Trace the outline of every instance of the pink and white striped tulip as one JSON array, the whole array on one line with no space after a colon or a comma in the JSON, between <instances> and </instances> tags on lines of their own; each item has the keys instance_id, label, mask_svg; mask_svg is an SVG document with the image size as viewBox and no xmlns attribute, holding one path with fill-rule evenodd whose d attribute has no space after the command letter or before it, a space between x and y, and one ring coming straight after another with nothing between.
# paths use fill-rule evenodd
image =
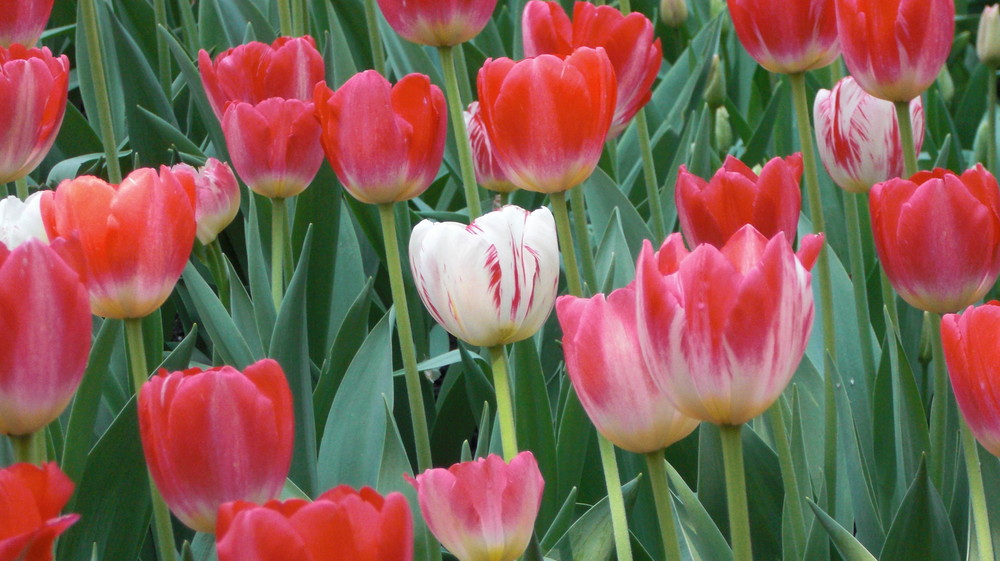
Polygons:
<instances>
[{"instance_id":1,"label":"pink and white striped tulip","mask_svg":"<svg viewBox=\"0 0 1000 561\"><path fill-rule=\"evenodd\" d=\"M560 296L556 303L557 314L563 333L562 339L567 371L576 393L593 424L603 436L622 449L642 454L658 451L684 438L696 428L700 421L680 414L657 382L656 373L663 369L658 365L648 366L639 347L636 317L636 297L634 283L607 295L598 294L591 298Z\"/></svg>"},{"instance_id":2,"label":"pink and white striped tulip","mask_svg":"<svg viewBox=\"0 0 1000 561\"><path fill-rule=\"evenodd\" d=\"M217 237L233 220L239 211L241 196L238 182L230 167L226 164L214 158L208 158L204 166L197 169L187 164L177 164L171 168L175 175L185 175L191 178L195 185L196 204L195 215L197 226L197 238L202 244L207 245L214 241Z\"/></svg>"},{"instance_id":3,"label":"pink and white striped tulip","mask_svg":"<svg viewBox=\"0 0 1000 561\"><path fill-rule=\"evenodd\" d=\"M523 340L537 332L551 312L557 292L560 263L555 224L551 213L546 207L530 212L515 206L507 206L477 218L470 226L454 222L434 223L425 219L413 229L409 246L410 263L417 290L425 306L439 324L456 337L473 345L491 347Z\"/></svg>"},{"instance_id":4,"label":"pink and white striped tulip","mask_svg":"<svg viewBox=\"0 0 1000 561\"><path fill-rule=\"evenodd\" d=\"M452 465L449 469L430 469L414 478L406 476L417 490L419 505L429 528L442 544L461 561L515 561L525 550L530 540L542 498L544 482L532 452L519 453L508 465L497 455Z\"/></svg>"},{"instance_id":5,"label":"pink and white striped tulip","mask_svg":"<svg viewBox=\"0 0 1000 561\"><path fill-rule=\"evenodd\" d=\"M749 224L735 234L721 249L705 243L689 253L683 245L680 234L672 234L656 254L647 240L638 259L636 281L638 338L643 354L665 392L682 414L719 425L741 425L765 411L786 387L803 356L812 326L814 309L810 270L822 246L822 235L805 236L797 258L786 235L778 235L768 240Z\"/></svg>"},{"instance_id":6,"label":"pink and white striped tulip","mask_svg":"<svg viewBox=\"0 0 1000 561\"><path fill-rule=\"evenodd\" d=\"M482 121L479 103L475 100L468 107L464 114L465 121L474 159L476 179L478 183L488 190L504 193L512 192L518 188L507 177L498 163L486 130Z\"/></svg>"},{"instance_id":7,"label":"pink and white striped tulip","mask_svg":"<svg viewBox=\"0 0 1000 561\"><path fill-rule=\"evenodd\" d=\"M866 194L874 184L904 175L904 157L901 146L897 119L894 104L866 93L851 76L839 80L832 90L820 89L813 104L818 150L824 166L836 184L846 191ZM923 105L919 96L910 101L910 114L916 152L920 153L925 131Z\"/></svg>"},{"instance_id":8,"label":"pink and white striped tulip","mask_svg":"<svg viewBox=\"0 0 1000 561\"><path fill-rule=\"evenodd\" d=\"M31 239L36 239L48 243L48 237L42 220L40 204L43 192L39 191L30 195L23 201L13 195L0 200L0 242L11 250Z\"/></svg>"}]
</instances>

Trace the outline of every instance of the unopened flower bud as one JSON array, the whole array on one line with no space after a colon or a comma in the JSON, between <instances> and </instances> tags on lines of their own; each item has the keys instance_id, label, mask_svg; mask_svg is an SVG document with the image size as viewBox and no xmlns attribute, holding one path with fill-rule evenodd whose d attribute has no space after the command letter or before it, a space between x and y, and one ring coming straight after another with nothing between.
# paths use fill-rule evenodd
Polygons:
<instances>
[{"instance_id":1,"label":"unopened flower bud","mask_svg":"<svg viewBox=\"0 0 1000 561\"><path fill-rule=\"evenodd\" d=\"M724 106L720 106L715 111L715 118L714 137L716 149L727 151L733 142L733 132L728 111Z\"/></svg>"},{"instance_id":2,"label":"unopened flower bud","mask_svg":"<svg viewBox=\"0 0 1000 561\"><path fill-rule=\"evenodd\" d=\"M940 94L944 102L946 103L950 102L953 97L955 92L955 88L953 80L947 66L943 66L936 80Z\"/></svg>"},{"instance_id":3,"label":"unopened flower bud","mask_svg":"<svg viewBox=\"0 0 1000 561\"><path fill-rule=\"evenodd\" d=\"M995 4L985 8L982 13L979 24L976 42L976 50L980 61L985 65L994 69L1000 66L1000 5Z\"/></svg>"},{"instance_id":4,"label":"unopened flower bud","mask_svg":"<svg viewBox=\"0 0 1000 561\"><path fill-rule=\"evenodd\" d=\"M684 24L688 17L688 10L686 0L661 0L660 5L660 17L664 24L670 27L675 28L679 27Z\"/></svg>"},{"instance_id":5,"label":"unopened flower bud","mask_svg":"<svg viewBox=\"0 0 1000 561\"><path fill-rule=\"evenodd\" d=\"M709 107L714 110L724 105L726 100L726 80L724 71L719 57L716 53L713 57L707 85L704 96Z\"/></svg>"}]
</instances>

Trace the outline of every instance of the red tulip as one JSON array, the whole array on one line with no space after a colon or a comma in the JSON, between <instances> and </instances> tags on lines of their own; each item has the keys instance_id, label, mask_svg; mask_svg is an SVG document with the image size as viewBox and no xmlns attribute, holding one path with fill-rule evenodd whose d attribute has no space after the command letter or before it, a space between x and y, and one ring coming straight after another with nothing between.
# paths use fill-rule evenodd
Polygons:
<instances>
[{"instance_id":1,"label":"red tulip","mask_svg":"<svg viewBox=\"0 0 1000 561\"><path fill-rule=\"evenodd\" d=\"M322 145L331 164L341 182L351 195L360 201L371 204L385 204L412 199L424 192L437 176L442 161L447 130L447 112L444 95L424 74L409 74L393 86L377 72L370 70L355 75L334 93L325 84L317 85L315 92L316 111L322 125Z\"/></svg>"},{"instance_id":2,"label":"red tulip","mask_svg":"<svg viewBox=\"0 0 1000 561\"><path fill-rule=\"evenodd\" d=\"M53 6L54 0L0 0L0 46L8 48L15 43L30 47L35 45L47 25Z\"/></svg>"},{"instance_id":3,"label":"red tulip","mask_svg":"<svg viewBox=\"0 0 1000 561\"><path fill-rule=\"evenodd\" d=\"M504 193L511 192L518 189L504 174L497 161L486 130L482 122L482 116L478 101L473 101L464 113L464 117L474 159L476 179L478 183L488 190Z\"/></svg>"},{"instance_id":4,"label":"red tulip","mask_svg":"<svg viewBox=\"0 0 1000 561\"><path fill-rule=\"evenodd\" d=\"M932 84L940 72L949 54L955 31L955 5L953 0L836 0L837 23L844 61L850 73L864 90L875 97L896 102L908 101L918 96Z\"/></svg>"},{"instance_id":5,"label":"red tulip","mask_svg":"<svg viewBox=\"0 0 1000 561\"><path fill-rule=\"evenodd\" d=\"M496 455L454 465L447 469L430 469L414 478L405 476L417 490L420 507L428 526L441 543L461 561L513 561L522 555L529 543L542 498L544 482L532 452L521 452L508 464Z\"/></svg>"},{"instance_id":6,"label":"red tulip","mask_svg":"<svg viewBox=\"0 0 1000 561\"><path fill-rule=\"evenodd\" d=\"M876 248L885 273L900 296L915 308L935 313L955 312L978 301L994 283L1000 273L1000 197L997 180L980 164L959 176L945 169L918 172L909 180L899 178L875 185L869 194L871 221Z\"/></svg>"},{"instance_id":7,"label":"red tulip","mask_svg":"<svg viewBox=\"0 0 1000 561\"><path fill-rule=\"evenodd\" d=\"M52 549L55 539L78 520L79 516L75 514L60 516L60 512L72 496L74 484L54 463L47 463L41 466L21 463L0 470L0 561L53 561Z\"/></svg>"},{"instance_id":8,"label":"red tulip","mask_svg":"<svg viewBox=\"0 0 1000 561\"><path fill-rule=\"evenodd\" d=\"M814 307L809 271L822 247L822 236L806 236L797 259L786 236L777 235L768 240L748 224L736 233L721 249L704 243L688 254L678 233L670 236L655 255L649 241L645 242L637 264L636 288L638 337L643 354L663 389L682 414L719 425L740 425L765 411L782 393L802 358L812 327Z\"/></svg>"},{"instance_id":9,"label":"red tulip","mask_svg":"<svg viewBox=\"0 0 1000 561\"><path fill-rule=\"evenodd\" d=\"M365 487L358 491L346 486L341 486L321 494L313 503L298 498L282 502L272 501L262 506L244 502L227 503L220 508L216 536L219 561L342 561L412 561L414 544L412 516L405 497L397 492L382 496L372 489Z\"/></svg>"},{"instance_id":10,"label":"red tulip","mask_svg":"<svg viewBox=\"0 0 1000 561\"><path fill-rule=\"evenodd\" d=\"M480 33L489 21L498 0L377 0L382 12L390 26L402 37L414 43L439 47L453 46L469 41Z\"/></svg>"},{"instance_id":11,"label":"red tulip","mask_svg":"<svg viewBox=\"0 0 1000 561\"><path fill-rule=\"evenodd\" d=\"M217 118L221 121L227 106L230 102L243 102L256 105L270 98L277 97L287 99L310 100L315 85L324 79L325 68L322 56L318 51L312 37L280 37L270 45L258 42L241 45L218 54L213 61L204 49L199 52L199 68L203 86Z\"/></svg>"},{"instance_id":12,"label":"red tulip","mask_svg":"<svg viewBox=\"0 0 1000 561\"><path fill-rule=\"evenodd\" d=\"M680 166L675 191L675 199L683 234L691 247L706 243L722 248L732 235L745 225L751 224L767 239L783 231L790 241L795 238L801 206L800 179L803 171L802 156L797 153L785 158L774 158L765 165L759 176L743 163L732 156L727 156L724 166L708 182L688 172L685 166Z\"/></svg>"},{"instance_id":13,"label":"red tulip","mask_svg":"<svg viewBox=\"0 0 1000 561\"><path fill-rule=\"evenodd\" d=\"M657 382L657 374L664 366L647 366L638 343L635 286L631 284L606 296L600 293L589 299L563 295L557 301L556 311L563 331L563 348L568 374L581 403L598 431L617 446L631 452L646 454L660 450L684 438L697 427L698 421L680 414Z\"/></svg>"},{"instance_id":14,"label":"red tulip","mask_svg":"<svg viewBox=\"0 0 1000 561\"><path fill-rule=\"evenodd\" d=\"M655 37L653 23L638 11L626 15L612 6L597 6L588 2L579 1L575 3L572 24L559 2L532 0L525 6L522 19L525 56L532 57L544 54L568 56L578 47L604 48L613 67L617 81L616 105L609 136L616 137L623 131L634 116L650 100L652 87L662 62L662 49L660 40Z\"/></svg>"},{"instance_id":15,"label":"red tulip","mask_svg":"<svg viewBox=\"0 0 1000 561\"><path fill-rule=\"evenodd\" d=\"M276 361L265 359L247 367L243 373L227 365L204 371L198 369L169 373L162 370L143 385L139 397L139 422L144 452L150 472L165 501L177 517L186 525L200 532L214 532L220 504L238 500L264 502L279 497L290 467L294 432L292 396L283 371Z\"/></svg>"},{"instance_id":16,"label":"red tulip","mask_svg":"<svg viewBox=\"0 0 1000 561\"><path fill-rule=\"evenodd\" d=\"M231 223L239 211L241 198L239 185L234 174L228 165L214 158L208 158L204 166L197 170L188 164L177 164L170 169L177 175L186 175L194 182L196 191L196 209L197 237L202 244L208 245Z\"/></svg>"},{"instance_id":17,"label":"red tulip","mask_svg":"<svg viewBox=\"0 0 1000 561\"><path fill-rule=\"evenodd\" d=\"M240 102L230 103L221 121L234 168L251 190L263 196L274 199L290 198L304 191L316 176L323 161L323 153L319 142L321 130L315 115L313 103L296 99L270 98L256 105Z\"/></svg>"},{"instance_id":18,"label":"red tulip","mask_svg":"<svg viewBox=\"0 0 1000 561\"><path fill-rule=\"evenodd\" d=\"M4 131L0 145L0 183L10 182L24 177L37 167L53 145L63 120L67 99L69 75L69 59L64 55L55 58L47 48L31 49L16 44L7 49L0 47L0 99L6 100L0 107L0 130Z\"/></svg>"},{"instance_id":19,"label":"red tulip","mask_svg":"<svg viewBox=\"0 0 1000 561\"><path fill-rule=\"evenodd\" d=\"M727 0L735 30L740 41L749 54L762 66L771 72L787 74L799 73L826 66L833 62L840 53L834 0L793 0L778 2L771 0Z\"/></svg>"},{"instance_id":20,"label":"red tulip","mask_svg":"<svg viewBox=\"0 0 1000 561\"><path fill-rule=\"evenodd\" d=\"M94 314L110 318L141 318L155 311L168 298L187 262L195 239L194 184L189 180L179 180L167 167L161 167L159 174L151 168L141 168L128 175L120 185L111 185L96 177L86 176L62 182L56 191L46 193L42 201L42 215L49 238L64 237L62 241L54 240L53 245L77 272L90 292L91 309Z\"/></svg>"},{"instance_id":21,"label":"red tulip","mask_svg":"<svg viewBox=\"0 0 1000 561\"><path fill-rule=\"evenodd\" d=\"M1000 346L996 345L1000 337L1000 303L994 301L978 307L969 306L962 315L947 314L942 318L941 331L943 350L956 400L963 416L973 434L984 447L994 455L1000 456L1000 377L997 370L1000 359Z\"/></svg>"},{"instance_id":22,"label":"red tulip","mask_svg":"<svg viewBox=\"0 0 1000 561\"><path fill-rule=\"evenodd\" d=\"M478 91L483 121L501 168L514 184L523 189L546 193L563 192L584 181L594 170L599 160L615 112L616 84L614 69L603 49L579 48L566 58L544 55L516 62L506 58L487 60L478 74Z\"/></svg>"}]
</instances>

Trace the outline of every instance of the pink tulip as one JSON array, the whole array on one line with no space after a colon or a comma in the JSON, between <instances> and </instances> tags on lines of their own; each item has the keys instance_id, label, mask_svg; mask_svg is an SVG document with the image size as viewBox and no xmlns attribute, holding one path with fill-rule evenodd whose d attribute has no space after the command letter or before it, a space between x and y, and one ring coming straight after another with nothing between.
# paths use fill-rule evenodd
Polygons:
<instances>
[{"instance_id":1,"label":"pink tulip","mask_svg":"<svg viewBox=\"0 0 1000 561\"><path fill-rule=\"evenodd\" d=\"M377 0L382 12L390 26L402 37L412 42L424 45L440 47L449 47L469 41L480 33L489 21L498 0Z\"/></svg>"},{"instance_id":2,"label":"pink tulip","mask_svg":"<svg viewBox=\"0 0 1000 561\"><path fill-rule=\"evenodd\" d=\"M239 185L234 174L228 165L214 158L208 158L204 166L198 169L186 164L177 164L171 168L175 175L186 175L195 183L196 205L195 212L197 227L197 238L204 246L212 243L217 237L233 220L239 211L241 198Z\"/></svg>"},{"instance_id":3,"label":"pink tulip","mask_svg":"<svg viewBox=\"0 0 1000 561\"><path fill-rule=\"evenodd\" d=\"M779 2L772 0L727 0L734 27L741 44L760 65L771 72L787 74L799 73L827 66L835 60L840 53L834 0L791 0Z\"/></svg>"},{"instance_id":4,"label":"pink tulip","mask_svg":"<svg viewBox=\"0 0 1000 561\"><path fill-rule=\"evenodd\" d=\"M1000 377L997 372L1000 361L1000 346L996 345L1000 337L1000 303L993 301L985 305L968 307L961 315L953 314L944 315L941 325L942 344L953 390L962 415L976 439L993 455L1000 456Z\"/></svg>"},{"instance_id":5,"label":"pink tulip","mask_svg":"<svg viewBox=\"0 0 1000 561\"><path fill-rule=\"evenodd\" d=\"M512 192L518 188L506 176L497 161L485 127L482 122L482 116L478 102L473 101L464 113L465 121L474 159L476 179L478 183L488 190L504 193Z\"/></svg>"},{"instance_id":6,"label":"pink tulip","mask_svg":"<svg viewBox=\"0 0 1000 561\"><path fill-rule=\"evenodd\" d=\"M0 46L7 48L16 43L29 47L34 46L46 28L53 6L54 0L0 0Z\"/></svg>"}]
</instances>

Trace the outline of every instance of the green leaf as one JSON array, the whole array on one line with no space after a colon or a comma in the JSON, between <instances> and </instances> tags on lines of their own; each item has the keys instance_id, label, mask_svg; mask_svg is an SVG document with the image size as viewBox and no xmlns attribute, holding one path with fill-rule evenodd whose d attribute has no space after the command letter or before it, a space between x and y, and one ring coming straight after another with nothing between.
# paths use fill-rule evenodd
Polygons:
<instances>
[{"instance_id":1,"label":"green leaf","mask_svg":"<svg viewBox=\"0 0 1000 561\"><path fill-rule=\"evenodd\" d=\"M932 559L936 561L959 561L961 557L955 539L955 535L940 496L928 477L925 462L921 462L918 471L897 512L886 538L885 544L879 557L879 561L911 561L915 559Z\"/></svg>"},{"instance_id":2,"label":"green leaf","mask_svg":"<svg viewBox=\"0 0 1000 561\"><path fill-rule=\"evenodd\" d=\"M530 338L513 344L511 354L511 372L518 447L533 452L537 460L544 479L549 482L545 490L537 524L541 527L546 527L554 517L559 505L556 495L558 487L556 446L553 431L553 419L544 377L534 340Z\"/></svg>"},{"instance_id":3,"label":"green leaf","mask_svg":"<svg viewBox=\"0 0 1000 561\"><path fill-rule=\"evenodd\" d=\"M730 561L732 557L732 551L725 538L699 499L672 465L668 461L667 466L669 479L678 498L674 502L677 517L681 527L684 542L694 561Z\"/></svg>"},{"instance_id":4,"label":"green leaf","mask_svg":"<svg viewBox=\"0 0 1000 561\"><path fill-rule=\"evenodd\" d=\"M546 552L546 556L556 561L606 561L610 559L614 550L614 543L610 510L606 497L585 512L558 541L554 547ZM638 480L634 480L621 487L625 500L626 512L630 509L636 498L638 487Z\"/></svg>"},{"instance_id":5,"label":"green leaf","mask_svg":"<svg viewBox=\"0 0 1000 561\"><path fill-rule=\"evenodd\" d=\"M242 369L259 359L252 354L248 345L215 293L211 289L194 266L189 261L182 275L184 286L204 326L224 363Z\"/></svg>"},{"instance_id":6,"label":"green leaf","mask_svg":"<svg viewBox=\"0 0 1000 561\"><path fill-rule=\"evenodd\" d=\"M811 500L805 499L822 525L827 531L838 550L847 561L876 561L874 556L857 541L853 535L841 526L832 518Z\"/></svg>"}]
</instances>

